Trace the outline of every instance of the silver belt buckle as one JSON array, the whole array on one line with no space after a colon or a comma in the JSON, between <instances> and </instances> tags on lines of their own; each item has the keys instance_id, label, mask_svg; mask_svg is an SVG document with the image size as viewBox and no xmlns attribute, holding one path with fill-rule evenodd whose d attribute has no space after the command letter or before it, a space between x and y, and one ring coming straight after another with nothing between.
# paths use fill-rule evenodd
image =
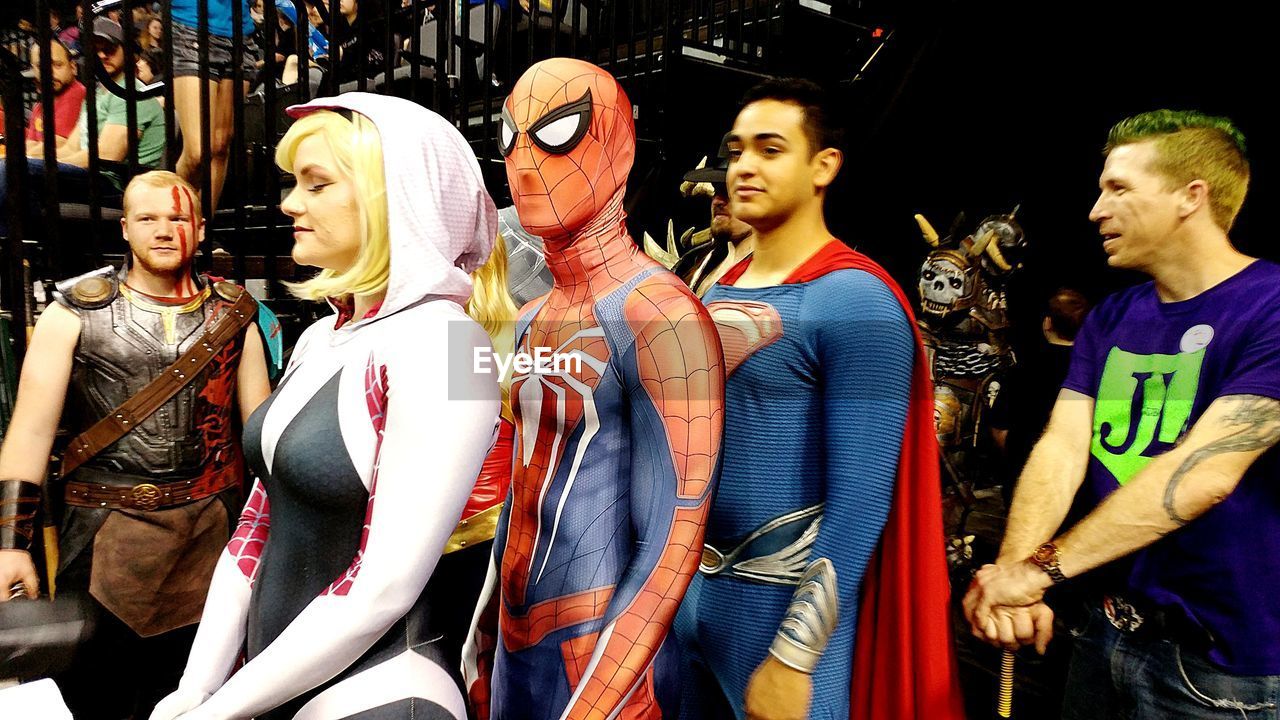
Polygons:
<instances>
[{"instance_id":1,"label":"silver belt buckle","mask_svg":"<svg viewBox=\"0 0 1280 720\"><path fill-rule=\"evenodd\" d=\"M1103 607L1104 613L1111 624L1120 631L1132 634L1142 626L1144 619L1133 606L1126 602L1121 598L1113 596L1104 596L1103 601Z\"/></svg>"}]
</instances>

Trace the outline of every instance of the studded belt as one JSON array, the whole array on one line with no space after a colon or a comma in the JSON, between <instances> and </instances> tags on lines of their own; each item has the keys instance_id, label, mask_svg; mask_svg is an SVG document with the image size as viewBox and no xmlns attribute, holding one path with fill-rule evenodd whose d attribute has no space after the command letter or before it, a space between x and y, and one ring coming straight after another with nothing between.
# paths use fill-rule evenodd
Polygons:
<instances>
[{"instance_id":1,"label":"studded belt","mask_svg":"<svg viewBox=\"0 0 1280 720\"><path fill-rule=\"evenodd\" d=\"M1127 633L1133 633L1141 628L1146 618L1137 608L1119 596L1109 595L1103 597L1102 606L1104 614L1113 627Z\"/></svg>"},{"instance_id":2,"label":"studded belt","mask_svg":"<svg viewBox=\"0 0 1280 720\"><path fill-rule=\"evenodd\" d=\"M67 504L81 507L153 511L182 505L202 499L237 486L241 481L240 469L232 467L223 472L204 475L190 479L159 482L129 482L144 479L137 476L122 476L111 481L89 482L70 480L66 482L64 497Z\"/></svg>"},{"instance_id":3,"label":"studded belt","mask_svg":"<svg viewBox=\"0 0 1280 720\"><path fill-rule=\"evenodd\" d=\"M1105 595L1102 601L1102 611L1109 623L1118 630L1129 635L1168 639L1189 647L1206 651L1215 644L1213 636L1208 630L1188 619L1180 612L1142 605L1136 605L1117 595Z\"/></svg>"}]
</instances>

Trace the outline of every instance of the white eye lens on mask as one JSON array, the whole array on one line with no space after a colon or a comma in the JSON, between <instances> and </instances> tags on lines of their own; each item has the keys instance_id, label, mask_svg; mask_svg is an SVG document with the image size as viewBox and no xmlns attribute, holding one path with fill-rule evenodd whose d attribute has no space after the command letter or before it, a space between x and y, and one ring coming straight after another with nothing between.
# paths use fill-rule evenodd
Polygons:
<instances>
[{"instance_id":1,"label":"white eye lens on mask","mask_svg":"<svg viewBox=\"0 0 1280 720\"><path fill-rule=\"evenodd\" d=\"M575 148L587 133L590 127L593 112L591 94L588 89L579 100L554 108L531 125L528 130L532 143L542 150L550 154L564 154Z\"/></svg>"},{"instance_id":2,"label":"white eye lens on mask","mask_svg":"<svg viewBox=\"0 0 1280 720\"><path fill-rule=\"evenodd\" d=\"M559 147L567 144L577 131L580 123L585 120L585 116L581 114L577 114L559 119L543 127L536 132L536 136L542 145L552 147Z\"/></svg>"},{"instance_id":3,"label":"white eye lens on mask","mask_svg":"<svg viewBox=\"0 0 1280 720\"><path fill-rule=\"evenodd\" d=\"M509 155L514 148L516 137L516 132L510 123L504 112L499 129L499 149L504 156Z\"/></svg>"}]
</instances>

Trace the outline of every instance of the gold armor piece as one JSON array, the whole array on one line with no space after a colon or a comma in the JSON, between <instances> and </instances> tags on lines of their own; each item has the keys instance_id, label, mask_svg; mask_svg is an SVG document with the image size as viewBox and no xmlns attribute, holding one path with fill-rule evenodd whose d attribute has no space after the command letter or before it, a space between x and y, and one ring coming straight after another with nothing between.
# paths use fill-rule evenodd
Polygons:
<instances>
[{"instance_id":1,"label":"gold armor piece","mask_svg":"<svg viewBox=\"0 0 1280 720\"><path fill-rule=\"evenodd\" d=\"M101 277L90 277L77 282L72 289L72 295L78 303L89 304L102 302L110 296L112 291L112 285L110 281Z\"/></svg>"},{"instance_id":2,"label":"gold armor piece","mask_svg":"<svg viewBox=\"0 0 1280 720\"><path fill-rule=\"evenodd\" d=\"M157 508L161 499L161 491L156 485L149 483L141 483L133 487L130 492L130 502L135 509L146 511L152 511Z\"/></svg>"}]
</instances>

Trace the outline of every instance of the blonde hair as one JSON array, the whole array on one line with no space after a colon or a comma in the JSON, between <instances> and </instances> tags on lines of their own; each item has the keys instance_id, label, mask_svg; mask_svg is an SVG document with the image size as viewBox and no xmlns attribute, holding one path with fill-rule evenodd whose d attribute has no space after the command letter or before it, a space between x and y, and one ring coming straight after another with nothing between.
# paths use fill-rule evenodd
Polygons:
<instances>
[{"instance_id":1,"label":"blonde hair","mask_svg":"<svg viewBox=\"0 0 1280 720\"><path fill-rule=\"evenodd\" d=\"M340 272L326 268L310 279L300 283L285 283L295 297L309 300L374 295L387 289L390 270L390 241L383 153L377 128L369 119L352 112L350 120L335 111L319 110L303 116L292 125L277 146L275 160L281 169L292 173L297 148L304 139L317 134L325 140L335 159L338 171L355 185L360 224L360 247L352 267Z\"/></svg>"},{"instance_id":2,"label":"blonde hair","mask_svg":"<svg viewBox=\"0 0 1280 720\"><path fill-rule=\"evenodd\" d=\"M130 193L136 187L146 187L158 189L166 189L176 186L184 189L189 196L192 204L192 225L198 228L203 222L201 212L201 201L199 193L192 184L175 173L164 170L152 170L134 176L125 188L123 196L123 215L128 218Z\"/></svg>"},{"instance_id":3,"label":"blonde hair","mask_svg":"<svg viewBox=\"0 0 1280 720\"><path fill-rule=\"evenodd\" d=\"M508 290L507 275L507 253L503 236L498 233L491 254L484 264L472 272L473 292L466 305L466 312L486 330L496 351L510 352L514 350L514 325L518 310ZM510 380L509 376L502 378L504 389Z\"/></svg>"}]
</instances>

